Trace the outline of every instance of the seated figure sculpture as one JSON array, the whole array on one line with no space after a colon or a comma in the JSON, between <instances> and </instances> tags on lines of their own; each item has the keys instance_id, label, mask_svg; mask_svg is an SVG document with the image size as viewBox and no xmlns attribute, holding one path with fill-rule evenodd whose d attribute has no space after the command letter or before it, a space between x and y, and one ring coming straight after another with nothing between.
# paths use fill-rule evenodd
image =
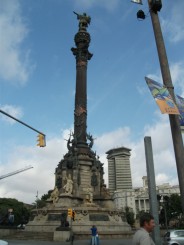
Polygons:
<instances>
[{"instance_id":1,"label":"seated figure sculpture","mask_svg":"<svg viewBox=\"0 0 184 245\"><path fill-rule=\"evenodd\" d=\"M59 195L59 191L56 185L55 187L51 194L49 199L47 200L52 201L54 202L52 203L56 203L58 201Z\"/></svg>"}]
</instances>

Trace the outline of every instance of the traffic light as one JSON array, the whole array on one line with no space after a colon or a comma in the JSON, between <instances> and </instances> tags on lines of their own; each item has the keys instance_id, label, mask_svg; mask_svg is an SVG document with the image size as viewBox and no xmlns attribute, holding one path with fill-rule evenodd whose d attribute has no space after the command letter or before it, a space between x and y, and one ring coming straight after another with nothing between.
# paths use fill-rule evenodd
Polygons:
<instances>
[{"instance_id":1,"label":"traffic light","mask_svg":"<svg viewBox=\"0 0 184 245\"><path fill-rule=\"evenodd\" d=\"M46 136L42 134L38 134L37 139L38 137L37 142L38 142L37 146L44 147L46 146L45 137Z\"/></svg>"},{"instance_id":2,"label":"traffic light","mask_svg":"<svg viewBox=\"0 0 184 245\"><path fill-rule=\"evenodd\" d=\"M76 213L73 209L72 214L72 220L75 221L75 217Z\"/></svg>"},{"instance_id":3,"label":"traffic light","mask_svg":"<svg viewBox=\"0 0 184 245\"><path fill-rule=\"evenodd\" d=\"M73 214L73 212L71 208L69 209L68 210L68 216L72 218Z\"/></svg>"}]
</instances>

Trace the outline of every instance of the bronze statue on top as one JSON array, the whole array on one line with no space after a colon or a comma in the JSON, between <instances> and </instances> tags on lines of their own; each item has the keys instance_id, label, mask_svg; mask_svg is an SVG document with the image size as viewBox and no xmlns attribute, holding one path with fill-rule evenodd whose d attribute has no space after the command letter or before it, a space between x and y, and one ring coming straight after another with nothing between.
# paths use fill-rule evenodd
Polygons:
<instances>
[{"instance_id":1,"label":"bronze statue on top","mask_svg":"<svg viewBox=\"0 0 184 245\"><path fill-rule=\"evenodd\" d=\"M89 15L88 17L86 13L80 14L77 13L73 11L73 13L77 15L77 19L79 20L79 31L86 31L86 28L88 27L88 23L89 25L91 21L91 17Z\"/></svg>"}]
</instances>

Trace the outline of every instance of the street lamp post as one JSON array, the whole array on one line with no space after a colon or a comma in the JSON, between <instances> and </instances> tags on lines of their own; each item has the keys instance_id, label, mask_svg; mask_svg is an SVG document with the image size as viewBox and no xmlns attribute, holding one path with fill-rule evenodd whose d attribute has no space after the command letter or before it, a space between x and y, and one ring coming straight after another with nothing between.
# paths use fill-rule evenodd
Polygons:
<instances>
[{"instance_id":1,"label":"street lamp post","mask_svg":"<svg viewBox=\"0 0 184 245\"><path fill-rule=\"evenodd\" d=\"M37 190L36 199L36 207L37 217L38 215L38 192Z\"/></svg>"},{"instance_id":2,"label":"street lamp post","mask_svg":"<svg viewBox=\"0 0 184 245\"><path fill-rule=\"evenodd\" d=\"M162 209L163 207L164 213L165 227L168 232L168 221L167 217L166 204L168 200L168 199L165 198L167 197L166 195L164 200L164 196L161 196L161 198L160 202Z\"/></svg>"},{"instance_id":3,"label":"street lamp post","mask_svg":"<svg viewBox=\"0 0 184 245\"><path fill-rule=\"evenodd\" d=\"M172 82L167 56L162 33L158 16L157 11L153 11L151 8L151 1L153 0L148 0L148 5L150 9L150 12L152 23L158 54L160 65L163 81L164 85L166 86L170 93L173 99L175 100L174 89ZM184 214L184 149L181 131L178 115L171 115L170 113L169 117L172 136L175 155L177 170L180 189L181 198L182 204L182 210Z\"/></svg>"}]
</instances>

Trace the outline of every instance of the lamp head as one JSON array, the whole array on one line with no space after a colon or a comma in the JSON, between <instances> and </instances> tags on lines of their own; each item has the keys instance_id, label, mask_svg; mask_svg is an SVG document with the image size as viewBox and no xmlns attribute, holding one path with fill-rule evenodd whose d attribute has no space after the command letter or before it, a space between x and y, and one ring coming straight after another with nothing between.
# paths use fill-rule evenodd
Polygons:
<instances>
[{"instance_id":1,"label":"lamp head","mask_svg":"<svg viewBox=\"0 0 184 245\"><path fill-rule=\"evenodd\" d=\"M139 10L137 13L137 18L139 19L143 19L141 20L145 19L145 14L143 10Z\"/></svg>"}]
</instances>

